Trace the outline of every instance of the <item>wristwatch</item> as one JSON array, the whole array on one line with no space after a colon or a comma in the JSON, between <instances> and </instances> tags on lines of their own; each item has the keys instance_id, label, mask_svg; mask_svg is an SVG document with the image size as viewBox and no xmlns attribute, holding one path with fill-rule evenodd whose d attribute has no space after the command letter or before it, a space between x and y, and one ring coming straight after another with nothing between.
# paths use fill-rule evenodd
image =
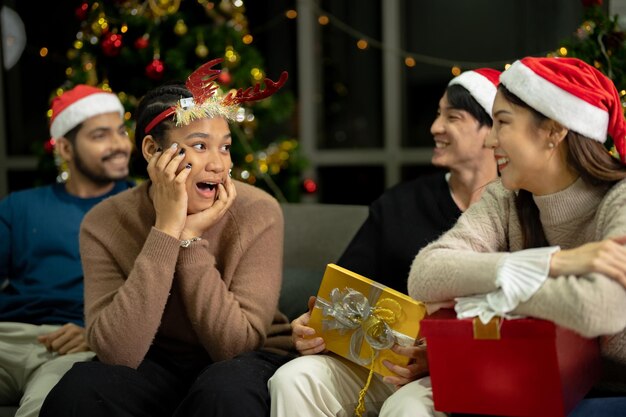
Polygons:
<instances>
[{"instance_id":1,"label":"wristwatch","mask_svg":"<svg viewBox=\"0 0 626 417\"><path fill-rule=\"evenodd\" d=\"M201 238L199 237L192 237L192 238L180 241L180 247L185 248L189 247L191 244L193 242L201 240Z\"/></svg>"}]
</instances>

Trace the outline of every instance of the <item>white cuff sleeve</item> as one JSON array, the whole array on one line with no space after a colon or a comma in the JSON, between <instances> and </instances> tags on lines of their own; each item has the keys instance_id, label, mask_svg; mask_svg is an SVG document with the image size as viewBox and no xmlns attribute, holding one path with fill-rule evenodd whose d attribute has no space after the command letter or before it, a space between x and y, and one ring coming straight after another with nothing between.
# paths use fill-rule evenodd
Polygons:
<instances>
[{"instance_id":1,"label":"white cuff sleeve","mask_svg":"<svg viewBox=\"0 0 626 417\"><path fill-rule=\"evenodd\" d=\"M542 285L548 277L551 255L561 249L557 246L552 247L534 248L512 253L505 256L498 262L495 282L499 289L485 295L457 298L456 310L458 318L479 317L484 324L496 315L504 317L511 318L507 313L515 309L520 303L528 300Z\"/></svg>"}]
</instances>

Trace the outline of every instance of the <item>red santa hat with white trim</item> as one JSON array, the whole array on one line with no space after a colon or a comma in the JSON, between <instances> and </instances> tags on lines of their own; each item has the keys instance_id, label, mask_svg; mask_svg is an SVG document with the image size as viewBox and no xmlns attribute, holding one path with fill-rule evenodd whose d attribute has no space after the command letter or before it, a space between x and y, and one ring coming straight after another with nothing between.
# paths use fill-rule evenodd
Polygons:
<instances>
[{"instance_id":1,"label":"red santa hat with white trim","mask_svg":"<svg viewBox=\"0 0 626 417\"><path fill-rule=\"evenodd\" d=\"M54 98L51 104L50 134L52 138L57 138L61 137L87 119L97 115L114 112L118 112L122 117L124 113L124 109L120 101L116 95L96 87L80 84L70 90L66 90L62 95Z\"/></svg>"},{"instance_id":2,"label":"red santa hat with white trim","mask_svg":"<svg viewBox=\"0 0 626 417\"><path fill-rule=\"evenodd\" d=\"M492 109L499 82L500 71L489 68L479 68L481 69L469 70L464 72L454 78L449 82L448 86L455 85L460 85L467 89L472 96L485 110L490 117L492 117Z\"/></svg>"},{"instance_id":3,"label":"red santa hat with white trim","mask_svg":"<svg viewBox=\"0 0 626 417\"><path fill-rule=\"evenodd\" d=\"M609 134L612 138L622 163L626 163L626 123L619 94L613 82L594 67L576 58L543 58L527 57L513 63L500 77L501 83L511 92L531 107L545 116L558 122L565 127L590 139L605 143Z\"/></svg>"}]
</instances>

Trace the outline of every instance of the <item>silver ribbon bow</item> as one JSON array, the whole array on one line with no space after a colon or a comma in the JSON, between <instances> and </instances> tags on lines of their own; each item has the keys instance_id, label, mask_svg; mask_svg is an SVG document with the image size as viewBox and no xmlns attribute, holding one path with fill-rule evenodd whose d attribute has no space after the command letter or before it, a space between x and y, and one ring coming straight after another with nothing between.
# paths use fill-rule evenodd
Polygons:
<instances>
[{"instance_id":1,"label":"silver ribbon bow","mask_svg":"<svg viewBox=\"0 0 626 417\"><path fill-rule=\"evenodd\" d=\"M383 289L372 286L368 297L353 289L347 288L342 291L335 287L330 293L330 301L320 297L316 300L315 308L321 308L323 317L322 325L323 331L336 329L342 334L354 330L350 342L350 356L352 361L365 366L371 364L372 358L361 358L360 352L364 339L377 355L378 351L390 348L395 343L406 345L412 344L415 339L394 331L385 320L371 317L375 312L375 307ZM365 326L369 326L375 321L377 328L375 332Z\"/></svg>"}]
</instances>

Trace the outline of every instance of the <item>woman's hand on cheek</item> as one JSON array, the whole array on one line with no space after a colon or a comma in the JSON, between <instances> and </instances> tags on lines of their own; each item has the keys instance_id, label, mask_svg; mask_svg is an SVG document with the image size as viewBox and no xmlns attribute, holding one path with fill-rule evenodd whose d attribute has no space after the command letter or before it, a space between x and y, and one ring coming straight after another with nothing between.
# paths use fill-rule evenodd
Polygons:
<instances>
[{"instance_id":1,"label":"woman's hand on cheek","mask_svg":"<svg viewBox=\"0 0 626 417\"><path fill-rule=\"evenodd\" d=\"M185 155L178 149L177 143L173 145L164 151L155 153L148 163L148 173L152 182L151 189L151 195L156 214L155 227L179 240L187 218L187 195L185 183L190 171L186 168L177 173L177 170Z\"/></svg>"},{"instance_id":2,"label":"woman's hand on cheek","mask_svg":"<svg viewBox=\"0 0 626 417\"><path fill-rule=\"evenodd\" d=\"M218 189L216 199L211 207L200 212L188 216L181 238L185 239L202 236L203 232L219 221L224 215L233 203L237 195L235 186L233 181L230 177L226 177L224 183L218 185Z\"/></svg>"}]
</instances>

